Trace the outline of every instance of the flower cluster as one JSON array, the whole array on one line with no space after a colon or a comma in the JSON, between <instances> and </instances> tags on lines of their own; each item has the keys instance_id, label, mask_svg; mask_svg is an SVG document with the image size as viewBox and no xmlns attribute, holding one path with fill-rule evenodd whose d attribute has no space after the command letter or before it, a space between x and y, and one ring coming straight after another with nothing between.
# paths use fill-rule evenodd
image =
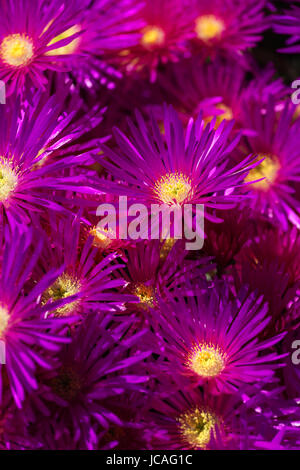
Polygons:
<instances>
[{"instance_id":1,"label":"flower cluster","mask_svg":"<svg viewBox=\"0 0 300 470\"><path fill-rule=\"evenodd\" d=\"M76 0L1 0L0 43L0 91L7 95L0 107L0 450L125 450L300 449L300 146L300 114L284 76L278 75L274 64L262 60L267 48L272 57L277 51L300 53L300 0L289 1L285 9L274 0ZM281 47L282 34L290 35L286 47ZM191 234L203 243L193 249Z\"/></svg>"}]
</instances>

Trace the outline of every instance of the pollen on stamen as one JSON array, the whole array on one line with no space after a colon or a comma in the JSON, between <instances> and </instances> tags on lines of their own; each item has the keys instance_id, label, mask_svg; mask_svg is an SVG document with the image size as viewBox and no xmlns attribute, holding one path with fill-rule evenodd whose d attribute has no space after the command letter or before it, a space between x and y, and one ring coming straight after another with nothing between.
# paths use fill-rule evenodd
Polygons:
<instances>
[{"instance_id":1,"label":"pollen on stamen","mask_svg":"<svg viewBox=\"0 0 300 470\"><path fill-rule=\"evenodd\" d=\"M165 34L161 27L155 26L148 26L143 30L143 34L141 39L141 43L145 48L149 47L161 45L163 44L165 39Z\"/></svg>"},{"instance_id":2,"label":"pollen on stamen","mask_svg":"<svg viewBox=\"0 0 300 470\"><path fill-rule=\"evenodd\" d=\"M81 288L80 281L73 277L69 275L64 273L44 292L42 299L43 303L45 303L50 299L53 301L64 299L74 295L80 292ZM80 303L80 300L76 300L54 310L55 312L55 316L59 317L66 316L70 314L76 310Z\"/></svg>"},{"instance_id":3,"label":"pollen on stamen","mask_svg":"<svg viewBox=\"0 0 300 470\"><path fill-rule=\"evenodd\" d=\"M0 305L0 338L3 338L8 325L9 320L10 316L8 311L7 308L2 305Z\"/></svg>"},{"instance_id":4,"label":"pollen on stamen","mask_svg":"<svg viewBox=\"0 0 300 470\"><path fill-rule=\"evenodd\" d=\"M10 162L2 157L0 157L0 201L7 201L17 186L18 180L17 174L13 168Z\"/></svg>"},{"instance_id":5,"label":"pollen on stamen","mask_svg":"<svg viewBox=\"0 0 300 470\"><path fill-rule=\"evenodd\" d=\"M77 37L64 46L60 47L56 49L51 49L44 54L50 56L55 55L66 55L73 54L79 46L81 39L80 37ZM51 40L48 44L48 46L50 46L64 39L66 39L72 36L81 31L81 27L78 25L74 25L68 29Z\"/></svg>"},{"instance_id":6,"label":"pollen on stamen","mask_svg":"<svg viewBox=\"0 0 300 470\"><path fill-rule=\"evenodd\" d=\"M93 245L103 250L108 248L116 237L116 234L110 229L99 229L101 228L94 226L89 232L90 235L93 236Z\"/></svg>"},{"instance_id":7,"label":"pollen on stamen","mask_svg":"<svg viewBox=\"0 0 300 470\"><path fill-rule=\"evenodd\" d=\"M153 287L149 285L146 285L142 283L137 283L139 284L134 284L132 288L132 293L138 297L140 301L140 305L143 309L148 307L152 308L154 307L155 299L155 293Z\"/></svg>"},{"instance_id":8,"label":"pollen on stamen","mask_svg":"<svg viewBox=\"0 0 300 470\"><path fill-rule=\"evenodd\" d=\"M251 169L245 180L247 183L258 180L264 178L263 180L257 182L252 184L253 187L258 190L267 191L272 185L276 180L280 167L279 162L276 156L265 154L259 154L256 161L260 161L263 157L265 159L255 168Z\"/></svg>"},{"instance_id":9,"label":"pollen on stamen","mask_svg":"<svg viewBox=\"0 0 300 470\"><path fill-rule=\"evenodd\" d=\"M177 240L174 238L165 238L167 239L163 240L163 244L160 250L160 259L165 260L175 244Z\"/></svg>"},{"instance_id":10,"label":"pollen on stamen","mask_svg":"<svg viewBox=\"0 0 300 470\"><path fill-rule=\"evenodd\" d=\"M213 15L204 15L197 18L195 23L195 31L198 38L204 41L209 41L216 38L220 37L225 28L224 22L220 19Z\"/></svg>"},{"instance_id":11,"label":"pollen on stamen","mask_svg":"<svg viewBox=\"0 0 300 470\"><path fill-rule=\"evenodd\" d=\"M215 430L218 420L214 414L209 410L201 409L197 407L196 408L183 414L178 418L179 430L181 437L184 442L188 444L191 449L207 449L212 437L216 435L216 430Z\"/></svg>"},{"instance_id":12,"label":"pollen on stamen","mask_svg":"<svg viewBox=\"0 0 300 470\"><path fill-rule=\"evenodd\" d=\"M216 104L216 108L222 112L216 116L211 116L207 117L204 119L205 123L209 123L214 119L212 118L216 117L215 129L217 129L223 120L227 120L229 121L233 119L233 112L231 108L223 103Z\"/></svg>"},{"instance_id":13,"label":"pollen on stamen","mask_svg":"<svg viewBox=\"0 0 300 470\"><path fill-rule=\"evenodd\" d=\"M181 173L170 173L166 175L161 178L155 183L154 190L155 193L160 202L170 205L181 204L191 197L193 192L192 189L192 184L190 178L186 176Z\"/></svg>"},{"instance_id":14,"label":"pollen on stamen","mask_svg":"<svg viewBox=\"0 0 300 470\"><path fill-rule=\"evenodd\" d=\"M211 345L211 344L204 343L194 347L190 353L188 359L187 364L190 369L198 375L205 378L212 378L217 376L224 370L226 363L226 356L221 350L218 346Z\"/></svg>"},{"instance_id":15,"label":"pollen on stamen","mask_svg":"<svg viewBox=\"0 0 300 470\"><path fill-rule=\"evenodd\" d=\"M34 54L34 49L33 42L27 35L23 34L13 34L4 38L0 46L0 56L3 61L10 66L19 67L27 65L31 60Z\"/></svg>"}]
</instances>

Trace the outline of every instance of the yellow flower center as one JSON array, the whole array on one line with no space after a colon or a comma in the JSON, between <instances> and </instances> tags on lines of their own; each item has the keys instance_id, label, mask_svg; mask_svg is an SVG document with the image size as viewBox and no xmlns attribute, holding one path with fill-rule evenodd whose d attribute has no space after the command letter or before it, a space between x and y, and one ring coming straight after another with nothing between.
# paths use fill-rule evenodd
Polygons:
<instances>
[{"instance_id":1,"label":"yellow flower center","mask_svg":"<svg viewBox=\"0 0 300 470\"><path fill-rule=\"evenodd\" d=\"M217 116L217 122L219 118L219 124L220 124L222 120L232 120L233 118L233 114L232 109L223 103L220 103L216 105L216 108L223 112Z\"/></svg>"},{"instance_id":2,"label":"yellow flower center","mask_svg":"<svg viewBox=\"0 0 300 470\"><path fill-rule=\"evenodd\" d=\"M173 247L176 242L176 239L172 238L166 238L164 241L162 246L160 250L160 257L162 260L166 259L169 253Z\"/></svg>"},{"instance_id":3,"label":"yellow flower center","mask_svg":"<svg viewBox=\"0 0 300 470\"><path fill-rule=\"evenodd\" d=\"M51 50L46 52L46 55L52 56L53 55L62 55L73 54L76 50L80 42L80 37L77 37L69 43L64 46L54 49ZM56 43L61 40L66 39L81 31L81 27L78 25L74 25L68 29L51 40L48 44L48 46L52 46L51 45Z\"/></svg>"},{"instance_id":4,"label":"yellow flower center","mask_svg":"<svg viewBox=\"0 0 300 470\"><path fill-rule=\"evenodd\" d=\"M184 441L193 449L206 449L211 439L212 435L215 435L215 427L218 421L216 417L209 411L196 407L194 410L186 412L178 418L179 426L180 433Z\"/></svg>"},{"instance_id":5,"label":"yellow flower center","mask_svg":"<svg viewBox=\"0 0 300 470\"><path fill-rule=\"evenodd\" d=\"M249 173L245 179L245 182L249 182L257 180L261 178L266 178L263 180L253 184L253 187L256 189L265 191L269 189L270 187L275 181L277 177L280 166L277 157L271 155L259 154L257 158L258 161L265 158L256 168L251 169Z\"/></svg>"},{"instance_id":6,"label":"yellow flower center","mask_svg":"<svg viewBox=\"0 0 300 470\"><path fill-rule=\"evenodd\" d=\"M81 382L79 377L71 367L62 367L59 372L57 376L51 382L51 387L55 393L66 401L70 401L77 396L81 388Z\"/></svg>"},{"instance_id":7,"label":"yellow flower center","mask_svg":"<svg viewBox=\"0 0 300 470\"><path fill-rule=\"evenodd\" d=\"M186 199L192 195L192 187L190 178L189 178L181 173L169 173L158 180L155 184L154 191L161 202L170 205L179 204L183 203Z\"/></svg>"},{"instance_id":8,"label":"yellow flower center","mask_svg":"<svg viewBox=\"0 0 300 470\"><path fill-rule=\"evenodd\" d=\"M0 305L0 338L3 338L8 325L9 319L10 318L9 313L6 307Z\"/></svg>"},{"instance_id":9,"label":"yellow flower center","mask_svg":"<svg viewBox=\"0 0 300 470\"><path fill-rule=\"evenodd\" d=\"M226 360L225 356L219 348L215 346L209 345L205 343L199 345L194 348L188 359L188 366L197 374L202 377L215 377L221 373L224 369Z\"/></svg>"},{"instance_id":10,"label":"yellow flower center","mask_svg":"<svg viewBox=\"0 0 300 470\"><path fill-rule=\"evenodd\" d=\"M214 128L217 129L223 120L228 120L228 121L233 119L233 113L232 109L223 103L216 104L216 108L223 112L222 113L217 115L218 116L209 116L205 118L204 119L204 120L206 124L211 122L214 117L216 117L216 122Z\"/></svg>"},{"instance_id":11,"label":"yellow flower center","mask_svg":"<svg viewBox=\"0 0 300 470\"><path fill-rule=\"evenodd\" d=\"M34 49L32 40L24 34L13 34L4 38L1 44L0 49L0 56L3 61L8 65L18 67L27 65L33 57L33 51Z\"/></svg>"},{"instance_id":12,"label":"yellow flower center","mask_svg":"<svg viewBox=\"0 0 300 470\"><path fill-rule=\"evenodd\" d=\"M116 238L116 234L110 229L101 229L97 227L93 227L89 232L94 238L93 245L101 249L106 249L111 245L112 241L112 240Z\"/></svg>"},{"instance_id":13,"label":"yellow flower center","mask_svg":"<svg viewBox=\"0 0 300 470\"><path fill-rule=\"evenodd\" d=\"M17 175L13 169L11 164L8 160L7 162L3 157L0 157L0 201L4 201L7 200L16 187L17 185L18 180Z\"/></svg>"},{"instance_id":14,"label":"yellow flower center","mask_svg":"<svg viewBox=\"0 0 300 470\"><path fill-rule=\"evenodd\" d=\"M225 26L224 22L220 19L213 15L203 15L196 19L195 31L198 38L204 41L208 41L212 39L220 37L221 33L225 30Z\"/></svg>"},{"instance_id":15,"label":"yellow flower center","mask_svg":"<svg viewBox=\"0 0 300 470\"><path fill-rule=\"evenodd\" d=\"M141 283L134 286L133 290L132 288L132 293L138 297L140 301L142 307L148 307L152 308L154 307L155 299L155 295L154 290L152 286L145 285Z\"/></svg>"},{"instance_id":16,"label":"yellow flower center","mask_svg":"<svg viewBox=\"0 0 300 470\"><path fill-rule=\"evenodd\" d=\"M164 42L165 38L165 34L163 30L160 27L156 26L148 26L143 30L143 34L141 39L141 43L144 47L148 48L153 46L162 45Z\"/></svg>"},{"instance_id":17,"label":"yellow flower center","mask_svg":"<svg viewBox=\"0 0 300 470\"><path fill-rule=\"evenodd\" d=\"M51 299L53 301L67 298L80 292L81 287L80 282L76 279L72 277L67 274L64 274L58 278L43 294L43 301L44 303ZM81 300L76 300L72 302L56 309L54 314L57 316L66 316L74 311L78 306Z\"/></svg>"}]
</instances>

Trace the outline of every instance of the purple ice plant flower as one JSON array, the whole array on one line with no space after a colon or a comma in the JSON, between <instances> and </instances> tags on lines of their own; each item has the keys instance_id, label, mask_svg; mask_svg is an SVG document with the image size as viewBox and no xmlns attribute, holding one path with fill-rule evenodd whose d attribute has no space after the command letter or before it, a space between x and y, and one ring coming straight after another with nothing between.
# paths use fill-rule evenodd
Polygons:
<instances>
[{"instance_id":1,"label":"purple ice plant flower","mask_svg":"<svg viewBox=\"0 0 300 470\"><path fill-rule=\"evenodd\" d=\"M287 96L290 91L280 78L274 79L275 69L270 65L262 70L254 70L250 80L246 70L237 62L231 59L223 59L219 58L204 64L196 56L183 62L175 64L159 76L166 101L171 102L186 125L191 116L195 117L202 111L205 122L209 122L216 116L216 128L224 120L234 120L236 129L241 128L240 117L244 106L243 102L253 96L263 105L267 103L269 95L274 96L276 100L281 100ZM243 133L249 133L252 129L243 129Z\"/></svg>"},{"instance_id":2,"label":"purple ice plant flower","mask_svg":"<svg viewBox=\"0 0 300 470\"><path fill-rule=\"evenodd\" d=\"M31 394L25 406L24 411L27 420L32 423L37 422L36 431L39 437L45 444L47 448L57 448L56 441L71 438L73 448L79 444L79 448L92 449L98 446L98 435L108 430L111 424L122 425L122 418L115 414L110 403L110 398L122 400L123 393L133 391L143 391L148 378L139 366L152 352L142 347L143 338L147 333L146 328L128 337L127 332L130 328L131 320L126 320L121 323L114 323L112 316L108 314L101 319L95 314L89 314L77 329L73 331L70 344L66 345L58 356L58 365L50 371L39 376L39 388Z\"/></svg>"},{"instance_id":3,"label":"purple ice plant flower","mask_svg":"<svg viewBox=\"0 0 300 470\"><path fill-rule=\"evenodd\" d=\"M113 274L125 264L116 260L116 253L112 253L104 257L100 256L97 246L92 245L94 239L91 234L85 241L82 234L80 217L64 220L56 219L51 222L51 233L52 243L46 246L36 269L36 274L38 278L43 274L48 272L49 268L54 269L63 266L63 271L48 288L42 293L42 302L58 300L65 301L61 306L48 314L52 316L59 317L86 314L93 312L102 313L106 312L119 311L124 307L124 303L134 299L134 297L120 292L126 281L122 278Z\"/></svg>"},{"instance_id":4,"label":"purple ice plant flower","mask_svg":"<svg viewBox=\"0 0 300 470\"><path fill-rule=\"evenodd\" d=\"M0 134L0 216L1 224L7 224L12 227L17 224L29 224L37 217L47 218L48 213L70 213L70 207L80 203L81 199L73 193L82 194L94 194L95 190L90 185L84 173L78 174L74 173L66 174L71 169L89 162L90 153L84 150L80 153L78 147L76 154L67 154L62 158L50 160L53 154L57 157L59 148L81 134L78 127L72 125L70 131L65 130L74 117L76 110L63 116L62 107L65 93L51 96L45 103L42 94L36 95L30 103L31 95L23 104L18 97L13 103L11 98L6 105L0 105L0 120L2 124Z\"/></svg>"},{"instance_id":5,"label":"purple ice plant flower","mask_svg":"<svg viewBox=\"0 0 300 470\"><path fill-rule=\"evenodd\" d=\"M261 341L259 337L270 321L267 305L262 302L262 298L243 290L238 293L236 299L232 299L229 290L224 287L217 289L206 289L205 294L196 294L201 290L195 286L186 297L175 292L172 299L168 299L168 303L160 300L156 314L156 332L158 352L165 358L160 364L164 373L190 380L191 386L206 385L211 393L234 393L245 384L258 383L262 378L271 380L275 369L283 365L282 358L273 347L284 338L284 333Z\"/></svg>"},{"instance_id":6,"label":"purple ice plant flower","mask_svg":"<svg viewBox=\"0 0 300 470\"><path fill-rule=\"evenodd\" d=\"M153 429L152 434L152 448L156 449L183 450L252 450L257 448L256 444L257 440L265 441L265 433L271 429L271 421L267 413L256 413L255 408L259 402L257 398L245 393L241 390L233 395L224 393L220 395L213 395L199 389L192 390L187 386L181 385L176 387L176 384L169 383L168 388L162 389L161 393L157 393L149 404L150 411L148 417Z\"/></svg>"},{"instance_id":7,"label":"purple ice plant flower","mask_svg":"<svg viewBox=\"0 0 300 470\"><path fill-rule=\"evenodd\" d=\"M170 238L165 240L140 241L124 250L123 258L124 262L124 267L119 269L116 275L125 280L125 291L133 295L135 299L134 303L128 304L128 310L131 312L147 313L146 317L151 314L151 309L157 306L158 297L168 298L179 288L186 289L186 280L198 280L202 278L205 273L213 269L214 265L210 263L210 258L206 257L196 260L191 260L187 259L188 252L184 248L184 243Z\"/></svg>"},{"instance_id":8,"label":"purple ice plant flower","mask_svg":"<svg viewBox=\"0 0 300 470\"><path fill-rule=\"evenodd\" d=\"M145 1L136 18L141 21L142 25L137 31L139 34L139 41L132 47L124 47L117 57L111 59L120 64L121 69L132 76L139 75L150 77L150 81L155 81L157 76L157 70L163 65L169 62L176 62L181 58L189 54L189 47L188 40L192 37L193 33L190 23L190 14L189 16L190 3L185 0L145 0Z\"/></svg>"},{"instance_id":9,"label":"purple ice plant flower","mask_svg":"<svg viewBox=\"0 0 300 470\"><path fill-rule=\"evenodd\" d=\"M112 3L107 0L98 0L94 3L90 0L76 0L71 3L63 0L57 0L49 2L45 0L10 0L1 4L2 18L0 29L0 78L7 83L8 93L19 92L32 85L36 88L45 87L47 80L46 72L53 70L57 72L69 72L77 82L89 88L96 84L107 83L106 74L118 76L101 58L104 51L118 50L123 47L128 47L136 43L139 35L133 31L141 24L133 17L140 7L135 1L121 0Z\"/></svg>"},{"instance_id":10,"label":"purple ice plant flower","mask_svg":"<svg viewBox=\"0 0 300 470\"><path fill-rule=\"evenodd\" d=\"M144 203L148 208L152 204L181 207L185 204L204 204L206 209L226 209L234 207L234 203L244 198L233 190L240 186L252 167L254 160L252 156L247 157L234 166L231 161L230 155L237 145L240 138L228 139L234 123L225 121L215 130L215 120L206 126L200 114L195 121L191 119L185 131L179 117L172 107L166 106L164 112L164 132L160 131L158 123L152 118L148 127L140 112L136 112L137 126L129 121L131 137L128 137L115 127L114 133L118 148L111 149L105 145L101 145L103 156L95 155L95 159L107 169L114 178L113 182L103 178L96 182L100 191L120 195L126 195L130 201ZM206 210L205 216L213 220L220 221Z\"/></svg>"},{"instance_id":11,"label":"purple ice plant flower","mask_svg":"<svg viewBox=\"0 0 300 470\"><path fill-rule=\"evenodd\" d=\"M275 224L280 225L283 230L287 230L289 221L299 227L300 225L300 208L296 190L300 177L300 155L298 142L299 138L300 121L293 119L295 108L290 102L286 102L282 110L277 112L275 99L270 97L266 106L262 107L255 99L250 100L244 104L242 121L243 125L254 130L256 134L244 138L239 151L239 159L251 153L257 156L258 165L250 171L245 181L250 182L257 181L249 186L252 197L247 200L251 208L259 215L268 216Z\"/></svg>"},{"instance_id":12,"label":"purple ice plant flower","mask_svg":"<svg viewBox=\"0 0 300 470\"><path fill-rule=\"evenodd\" d=\"M58 0L51 2L44 0L11 0L1 3L2 20L0 27L0 78L7 83L9 94L21 91L32 84L37 88L45 86L47 82L45 75L45 70L65 70L68 56L64 57L56 53L58 47L69 48L73 41L77 41L80 34L75 25L80 21L80 15L84 9L86 1L82 2L80 10L73 10L68 2ZM69 34L63 34L69 30Z\"/></svg>"},{"instance_id":13,"label":"purple ice plant flower","mask_svg":"<svg viewBox=\"0 0 300 470\"><path fill-rule=\"evenodd\" d=\"M66 329L67 323L66 319L56 321L44 317L50 305L41 306L39 300L44 290L52 284L58 275L58 271L49 270L47 274L29 290L24 291L28 279L32 273L41 253L42 245L41 239L34 248L31 246L32 236L31 230L27 228L22 234L16 231L10 233L6 227L5 234L5 242L1 251L0 288L0 338L5 346L5 364L0 364L0 397L2 401L6 375L9 384L10 394L20 409L27 393L38 388L36 377L37 368L51 369L53 365L53 355L59 351L62 345L69 342ZM55 302L53 308L59 307L61 303Z\"/></svg>"},{"instance_id":14,"label":"purple ice plant flower","mask_svg":"<svg viewBox=\"0 0 300 470\"><path fill-rule=\"evenodd\" d=\"M204 57L222 55L233 57L244 65L248 62L246 52L249 48L253 48L262 38L262 33L268 28L269 23L264 10L266 6L266 0L260 0L254 3L250 0L213 0L209 2L204 2L201 0L194 0L190 5L190 14L194 32L193 43L196 49L199 50Z\"/></svg>"}]
</instances>

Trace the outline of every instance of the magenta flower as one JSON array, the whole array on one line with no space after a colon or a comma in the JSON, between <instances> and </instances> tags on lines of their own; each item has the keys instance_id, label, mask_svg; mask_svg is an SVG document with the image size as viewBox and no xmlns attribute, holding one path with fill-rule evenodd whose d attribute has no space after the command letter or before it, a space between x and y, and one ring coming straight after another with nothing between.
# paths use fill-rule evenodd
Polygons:
<instances>
[{"instance_id":1,"label":"magenta flower","mask_svg":"<svg viewBox=\"0 0 300 470\"><path fill-rule=\"evenodd\" d=\"M155 240L149 241L139 241L135 246L129 247L123 253L124 267L114 274L125 281L125 291L133 295L134 303L127 304L130 312L147 313L146 318L151 314L151 309L158 305L158 296L168 297L178 289L186 289L186 279L192 280L199 279L208 271L214 268L214 264L210 264L210 258L206 257L196 261L187 259L188 252L184 250L184 243L172 239L168 239L164 241Z\"/></svg>"},{"instance_id":2,"label":"magenta flower","mask_svg":"<svg viewBox=\"0 0 300 470\"><path fill-rule=\"evenodd\" d=\"M116 60L129 74L142 73L146 76L149 75L152 82L156 79L157 70L161 65L171 61L174 62L188 54L188 45L187 41L192 35L190 24L188 8L190 4L183 0L145 0L144 4L137 17L141 21L142 25L137 31L139 34L139 40L135 46L123 49Z\"/></svg>"},{"instance_id":3,"label":"magenta flower","mask_svg":"<svg viewBox=\"0 0 300 470\"><path fill-rule=\"evenodd\" d=\"M94 2L88 0L68 2L57 0L50 2L43 0L9 0L2 5L2 20L0 28L0 79L4 80L8 86L9 94L33 84L35 88L45 87L47 83L46 72L52 70L59 72L68 71L82 85L88 88L101 83L111 86L111 79L109 82L106 76L115 75L120 75L105 63L101 57L105 51L118 51L121 47L125 48L136 44L139 36L134 30L142 24L133 17L139 9L137 4L131 0L121 0L112 4L107 0L98 0Z\"/></svg>"},{"instance_id":4,"label":"magenta flower","mask_svg":"<svg viewBox=\"0 0 300 470\"><path fill-rule=\"evenodd\" d=\"M257 214L267 215L274 223L279 224L286 231L289 221L299 227L299 203L296 191L297 183L299 181L300 159L298 140L300 121L293 122L294 107L287 102L281 112L277 112L275 100L270 98L266 107L262 107L256 100L251 100L245 105L242 121L244 126L251 128L255 131L255 135L245 138L239 152L240 158L251 153L257 155L258 166L250 171L246 179L247 182L258 181L249 187L251 191L250 207L254 209Z\"/></svg>"},{"instance_id":5,"label":"magenta flower","mask_svg":"<svg viewBox=\"0 0 300 470\"><path fill-rule=\"evenodd\" d=\"M37 421L36 432L47 448L57 448L57 441L66 439L70 441L72 448L76 447L90 449L96 448L98 444L98 432L108 430L111 423L121 425L121 420L110 408L110 398L120 397L127 391L135 391L143 389L143 383L149 379L139 368L139 364L150 355L150 351L140 349L139 345L133 349L148 331L143 330L126 338L126 333L131 323L130 319L114 325L112 316L108 315L101 320L97 315L90 314L74 333L71 343L63 349L58 357L59 363L57 367L39 377L39 389L32 394L24 410L28 420L33 422Z\"/></svg>"},{"instance_id":6,"label":"magenta flower","mask_svg":"<svg viewBox=\"0 0 300 470\"><path fill-rule=\"evenodd\" d=\"M266 0L260 0L254 3L250 0L213 0L209 2L204 2L200 0L194 0L190 9L190 14L193 21L194 38L193 42L196 48L205 56L220 54L233 57L237 60L245 64L247 61L245 55L246 50L253 47L262 39L262 34L268 27L268 21L263 10L266 6Z\"/></svg>"},{"instance_id":7,"label":"magenta flower","mask_svg":"<svg viewBox=\"0 0 300 470\"><path fill-rule=\"evenodd\" d=\"M125 284L124 279L112 275L125 264L114 262L117 254L114 253L99 259L98 250L93 244L93 235L89 236L84 242L80 230L80 218L70 219L53 221L51 228L53 241L44 251L41 261L36 271L39 278L42 273L47 273L49 269L57 269L63 265L63 271L43 293L42 298L43 302L59 300L63 301L62 306L49 313L57 317L84 314L91 312L97 312L101 313L119 310L124 307L124 303L133 299L133 295L126 295L117 291Z\"/></svg>"},{"instance_id":8,"label":"magenta flower","mask_svg":"<svg viewBox=\"0 0 300 470\"><path fill-rule=\"evenodd\" d=\"M8 84L10 94L31 84L38 88L46 85L47 80L44 74L45 70L65 70L68 56L64 57L56 53L58 48L70 48L73 41L77 42L80 34L75 25L80 21L80 14L84 8L86 1L78 8L73 9L67 2L59 1L50 2L43 0L10 0L2 4L2 19L0 29L0 78ZM65 31L70 31L66 36Z\"/></svg>"},{"instance_id":9,"label":"magenta flower","mask_svg":"<svg viewBox=\"0 0 300 470\"><path fill-rule=\"evenodd\" d=\"M152 445L154 449L185 450L204 450L255 449L258 438L262 438L262 433L271 430L271 422L266 415L256 413L253 408L260 402L257 398L245 395L241 399L241 394L230 395L226 394L214 395L198 390L190 390L183 388L170 392L171 382L168 389L156 396L149 405L150 410L149 421L156 424L156 430L154 427Z\"/></svg>"},{"instance_id":10,"label":"magenta flower","mask_svg":"<svg viewBox=\"0 0 300 470\"><path fill-rule=\"evenodd\" d=\"M168 68L167 72L161 73L159 78L163 88L165 99L173 105L182 118L183 122L187 124L191 116L196 118L201 110L205 122L209 122L216 116L216 127L225 119L235 121L235 128L241 128L241 115L243 111L244 101L253 95L263 106L267 103L269 96L274 96L276 100L283 100L290 91L280 78L274 80L274 68L270 66L263 70L258 70L249 78L246 70L237 62L230 59L225 59L218 58L204 65L198 58L192 58ZM243 133L251 133L251 129L245 128Z\"/></svg>"},{"instance_id":11,"label":"magenta flower","mask_svg":"<svg viewBox=\"0 0 300 470\"><path fill-rule=\"evenodd\" d=\"M65 95L54 95L44 102L44 98L39 93L30 105L29 101L22 104L18 98L14 104L10 99L7 105L0 105L0 119L2 123L0 134L0 214L1 224L8 224L12 227L16 224L28 224L41 215L45 219L48 213L56 212L70 213L70 207L79 204L81 200L77 197L68 195L66 191L74 191L80 194L94 194L95 190L91 188L84 173L68 175L68 171L78 165L86 163L89 157L89 153L84 151L80 154L77 147L76 155L68 154L62 158L51 161L51 155L57 155L57 149L66 143L70 144L72 137L77 138L80 133L74 126L66 132L67 127L75 114L63 116L60 99L65 99Z\"/></svg>"},{"instance_id":12,"label":"magenta flower","mask_svg":"<svg viewBox=\"0 0 300 470\"><path fill-rule=\"evenodd\" d=\"M158 345L158 350L167 360L160 363L165 374L173 376L177 374L182 377L189 377L192 385L207 384L211 392L225 393L237 391L243 384L259 383L261 379L272 378L275 368L279 368L281 357L272 348L283 338L284 334L269 338L265 341L260 341L259 337L270 321L267 305L262 303L262 299L241 291L238 295L236 301L231 301L229 291L223 288L219 292L211 289L204 295L195 295L201 289L195 288L192 297L185 298L175 293L176 302L168 298L168 305L161 300L157 314L157 335L160 339Z\"/></svg>"},{"instance_id":13,"label":"magenta flower","mask_svg":"<svg viewBox=\"0 0 300 470\"><path fill-rule=\"evenodd\" d=\"M116 181L99 180L98 184L99 190L121 195L126 195L133 201L148 205L152 204L182 205L186 203L193 204L204 204L206 208L225 209L234 207L234 203L244 197L234 193L233 189L240 186L248 173L253 161L252 157L248 157L235 166L232 165L229 156L238 143L239 137L229 141L229 136L232 129L233 123L222 123L217 130L213 129L215 121L206 126L200 114L195 122L191 120L185 132L179 117L171 107L165 107L164 120L165 134L161 133L157 123L152 119L151 126L147 126L142 116L137 112L138 128L130 121L131 138L127 138L121 131L115 128L114 133L119 149L115 151L102 144L105 159L101 156L94 156L114 177ZM213 220L220 220L210 215L206 210L205 215Z\"/></svg>"},{"instance_id":14,"label":"magenta flower","mask_svg":"<svg viewBox=\"0 0 300 470\"><path fill-rule=\"evenodd\" d=\"M300 0L224 0L0 0L0 450L109 450L111 454L124 450L157 450L164 464L163 450L292 450L300 448L300 146L300 109L296 87L299 74L296 54L300 52ZM295 56L275 55L277 49Z\"/></svg>"},{"instance_id":15,"label":"magenta flower","mask_svg":"<svg viewBox=\"0 0 300 470\"><path fill-rule=\"evenodd\" d=\"M24 292L25 284L32 272L41 253L42 245L41 240L34 249L30 245L32 238L29 229L21 235L16 231L11 235L6 228L5 235L5 242L2 253L0 283L0 338L5 344L6 363L0 365L0 398L3 398L3 388L4 370L7 374L11 394L16 404L20 408L25 398L25 394L37 388L36 371L38 367L51 370L53 363L52 355L60 350L62 344L69 342L63 329L67 324L66 320L57 321L45 318L45 314L49 306L41 307L38 301L40 296L47 287L52 284L57 276L57 272L51 270L28 292ZM54 307L59 307L59 302L55 302Z\"/></svg>"}]
</instances>

